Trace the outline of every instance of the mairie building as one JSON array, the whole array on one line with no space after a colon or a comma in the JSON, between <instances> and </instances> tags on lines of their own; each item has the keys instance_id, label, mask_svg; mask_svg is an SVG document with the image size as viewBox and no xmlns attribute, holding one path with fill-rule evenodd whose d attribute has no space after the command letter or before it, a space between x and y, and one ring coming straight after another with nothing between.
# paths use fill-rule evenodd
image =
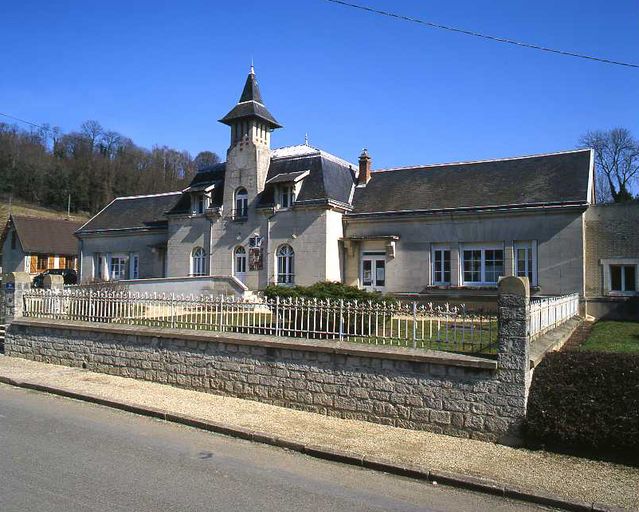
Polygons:
<instances>
[{"instance_id":1,"label":"mairie building","mask_svg":"<svg viewBox=\"0 0 639 512\"><path fill-rule=\"evenodd\" d=\"M229 128L230 142L225 162L200 170L186 189L170 193L116 198L75 233L80 241L81 282L122 281L144 290L173 290L183 293L250 293L271 285L309 285L319 281L334 281L387 293L450 298L494 296L500 276L528 276L533 294L556 295L576 292L593 304L593 312L604 314L637 295L639 255L638 238L615 234L617 225L638 225L638 207L622 209L595 205L594 155L590 149L491 160L372 170L372 158L365 149L354 162L306 144L272 149L272 138L282 126L265 105L252 67L237 104L219 121ZM597 243L601 221L616 228L606 230L607 236L617 241L603 246Z\"/></svg>"}]
</instances>

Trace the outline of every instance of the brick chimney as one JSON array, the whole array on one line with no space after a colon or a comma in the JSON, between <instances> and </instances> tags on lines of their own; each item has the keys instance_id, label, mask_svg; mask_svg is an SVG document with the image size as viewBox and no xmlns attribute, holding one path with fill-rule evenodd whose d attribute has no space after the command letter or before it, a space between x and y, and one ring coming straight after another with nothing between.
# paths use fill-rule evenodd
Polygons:
<instances>
[{"instance_id":1,"label":"brick chimney","mask_svg":"<svg viewBox=\"0 0 639 512\"><path fill-rule=\"evenodd\" d=\"M359 164L358 185L363 185L367 184L371 177L371 159L369 155L366 148L364 148L361 153L359 159Z\"/></svg>"}]
</instances>

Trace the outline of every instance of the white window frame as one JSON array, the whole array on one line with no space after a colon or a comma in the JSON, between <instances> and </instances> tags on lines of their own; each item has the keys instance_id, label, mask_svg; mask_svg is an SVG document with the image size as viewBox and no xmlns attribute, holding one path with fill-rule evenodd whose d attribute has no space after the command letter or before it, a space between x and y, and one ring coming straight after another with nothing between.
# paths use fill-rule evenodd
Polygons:
<instances>
[{"instance_id":1,"label":"white window frame","mask_svg":"<svg viewBox=\"0 0 639 512\"><path fill-rule=\"evenodd\" d=\"M233 252L233 271L234 275L241 274L246 274L247 270L247 252L244 246L236 246Z\"/></svg>"},{"instance_id":2,"label":"white window frame","mask_svg":"<svg viewBox=\"0 0 639 512\"><path fill-rule=\"evenodd\" d=\"M192 211L193 215L199 215L204 214L208 206L208 197L206 193L202 193L192 195Z\"/></svg>"},{"instance_id":3,"label":"white window frame","mask_svg":"<svg viewBox=\"0 0 639 512\"><path fill-rule=\"evenodd\" d=\"M497 281L486 281L486 251L502 251L502 266L503 264L502 276L505 275L505 243L498 243L462 244L460 248L460 267L459 271L460 277L460 282L462 286L473 287L496 287L499 276L497 276ZM480 260L480 281L465 281L465 251L481 251Z\"/></svg>"},{"instance_id":4,"label":"white window frame","mask_svg":"<svg viewBox=\"0 0 639 512\"><path fill-rule=\"evenodd\" d=\"M207 276L206 268L206 264L207 258L206 252L203 247L198 246L192 249L190 256L190 275L195 277L200 276Z\"/></svg>"},{"instance_id":5,"label":"white window frame","mask_svg":"<svg viewBox=\"0 0 639 512\"><path fill-rule=\"evenodd\" d=\"M293 286L295 283L295 253L293 248L288 244L284 244L277 248L276 255L277 284L284 286Z\"/></svg>"},{"instance_id":6,"label":"white window frame","mask_svg":"<svg viewBox=\"0 0 639 512\"><path fill-rule=\"evenodd\" d=\"M109 276L109 280L116 281L127 279L128 255L124 254L111 254L109 258L109 265L108 270ZM117 272L114 267L117 261Z\"/></svg>"},{"instance_id":7,"label":"white window frame","mask_svg":"<svg viewBox=\"0 0 639 512\"><path fill-rule=\"evenodd\" d=\"M295 184L289 183L291 184L283 184L278 187L278 201L279 209L288 209L292 207L295 201L296 195L296 188Z\"/></svg>"},{"instance_id":8,"label":"white window frame","mask_svg":"<svg viewBox=\"0 0 639 512\"><path fill-rule=\"evenodd\" d=\"M245 219L248 215L248 193L245 187L238 187L235 192L234 197L234 218Z\"/></svg>"},{"instance_id":9,"label":"white window frame","mask_svg":"<svg viewBox=\"0 0 639 512\"><path fill-rule=\"evenodd\" d=\"M433 285L450 285L452 282L452 252L449 245L433 245L431 252L431 277ZM439 280L436 277L439 272L443 278L445 274L445 252L448 252L449 260L449 279L447 282L445 279ZM443 253L440 268L436 268L436 253Z\"/></svg>"},{"instance_id":10,"label":"white window frame","mask_svg":"<svg viewBox=\"0 0 639 512\"><path fill-rule=\"evenodd\" d=\"M515 241L513 245L513 275L517 277L529 277L530 282L530 286L538 286L538 265L537 256L538 258L537 243L536 239L530 241ZM520 276L518 250L526 250L526 265L524 266L532 265L532 268L525 268L523 275Z\"/></svg>"},{"instance_id":11,"label":"white window frame","mask_svg":"<svg viewBox=\"0 0 639 512\"><path fill-rule=\"evenodd\" d=\"M604 294L612 296L634 296L639 295L639 258L612 258L608 259L603 259L599 262L603 265L604 283ZM617 290L612 290L612 282L611 267L613 266L619 266L623 267L630 266L635 266L635 291ZM625 272L622 271L622 288L627 288L625 281Z\"/></svg>"},{"instance_id":12,"label":"white window frame","mask_svg":"<svg viewBox=\"0 0 639 512\"><path fill-rule=\"evenodd\" d=\"M371 291L384 291L386 287L388 278L387 269L387 256L386 251L380 251L370 250L368 251L362 251L360 259L360 283L362 288ZM371 269L371 279L370 284L365 284L364 274L365 270L365 262L370 261ZM379 284L378 273L378 262L383 262L383 284Z\"/></svg>"}]
</instances>

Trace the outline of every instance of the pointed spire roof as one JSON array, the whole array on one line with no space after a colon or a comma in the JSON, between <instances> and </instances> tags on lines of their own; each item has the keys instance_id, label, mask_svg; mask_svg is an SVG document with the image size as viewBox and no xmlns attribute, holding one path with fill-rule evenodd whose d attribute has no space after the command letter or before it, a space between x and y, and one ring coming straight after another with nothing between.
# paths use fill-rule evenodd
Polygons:
<instances>
[{"instance_id":1,"label":"pointed spire roof","mask_svg":"<svg viewBox=\"0 0 639 512\"><path fill-rule=\"evenodd\" d=\"M248 75L239 101L235 107L219 121L230 126L235 120L255 117L267 122L271 128L280 128L281 126L264 105L255 74L253 64Z\"/></svg>"}]
</instances>

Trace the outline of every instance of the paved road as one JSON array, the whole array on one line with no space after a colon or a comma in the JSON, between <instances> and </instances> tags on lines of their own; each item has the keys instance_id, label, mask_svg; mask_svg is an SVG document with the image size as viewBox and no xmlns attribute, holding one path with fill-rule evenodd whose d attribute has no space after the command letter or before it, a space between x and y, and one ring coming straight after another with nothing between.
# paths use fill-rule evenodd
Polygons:
<instances>
[{"instance_id":1,"label":"paved road","mask_svg":"<svg viewBox=\"0 0 639 512\"><path fill-rule=\"evenodd\" d=\"M1 512L144 511L323 511L533 511L539 507L439 486L311 458L285 450L226 437L89 404L21 389L0 385L0 508Z\"/></svg>"}]
</instances>

